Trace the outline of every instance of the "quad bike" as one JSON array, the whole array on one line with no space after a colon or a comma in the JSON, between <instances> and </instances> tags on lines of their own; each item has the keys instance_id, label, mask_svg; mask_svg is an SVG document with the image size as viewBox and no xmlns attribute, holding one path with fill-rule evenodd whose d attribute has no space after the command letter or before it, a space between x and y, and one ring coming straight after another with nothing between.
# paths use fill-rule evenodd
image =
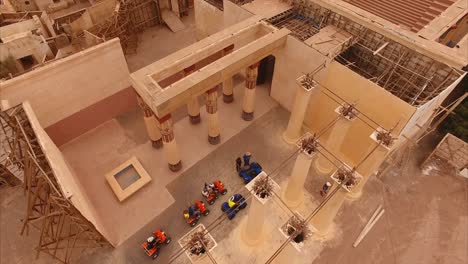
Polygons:
<instances>
[{"instance_id":1,"label":"quad bike","mask_svg":"<svg viewBox=\"0 0 468 264\"><path fill-rule=\"evenodd\" d=\"M170 243L172 239L168 236L167 236L165 232L158 229L157 230L153 232L151 236L143 243L142 242L141 246L144 250L147 256L151 257L155 260L157 258L160 252L161 245L165 244L166 245Z\"/></svg>"},{"instance_id":2,"label":"quad bike","mask_svg":"<svg viewBox=\"0 0 468 264\"><path fill-rule=\"evenodd\" d=\"M210 210L206 208L205 204L201 201L196 201L194 205L190 206L188 210L184 210L183 214L184 218L189 225L193 227L197 224L199 219L200 219L201 215L207 216L209 214Z\"/></svg>"},{"instance_id":3,"label":"quad bike","mask_svg":"<svg viewBox=\"0 0 468 264\"><path fill-rule=\"evenodd\" d=\"M224 195L227 193L227 189L225 188L223 184L220 180L216 180L216 181L209 185L205 185L205 188L209 188L209 189L206 193L202 192L202 194L205 198L209 205L211 205L215 202L219 195L219 194ZM211 187L206 187L209 186Z\"/></svg>"},{"instance_id":4,"label":"quad bike","mask_svg":"<svg viewBox=\"0 0 468 264\"><path fill-rule=\"evenodd\" d=\"M243 209L247 206L247 202L246 202L244 197L240 194L235 194L231 197L230 197L228 201L223 203L220 209L228 215L228 219L231 220L236 216L237 212L238 212Z\"/></svg>"}]
</instances>

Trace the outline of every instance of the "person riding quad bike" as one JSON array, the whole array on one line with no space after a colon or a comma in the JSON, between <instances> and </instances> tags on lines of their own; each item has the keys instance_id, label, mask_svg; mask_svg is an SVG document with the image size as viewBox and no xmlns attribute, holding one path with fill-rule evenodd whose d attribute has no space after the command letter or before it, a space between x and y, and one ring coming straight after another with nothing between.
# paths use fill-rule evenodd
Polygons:
<instances>
[{"instance_id":1,"label":"person riding quad bike","mask_svg":"<svg viewBox=\"0 0 468 264\"><path fill-rule=\"evenodd\" d=\"M159 254L160 248L162 244L168 244L171 242L171 238L166 235L165 232L158 229L158 230L154 231L152 235L149 237L147 239L141 246L145 251L148 256L153 258L154 260Z\"/></svg>"},{"instance_id":2,"label":"person riding quad bike","mask_svg":"<svg viewBox=\"0 0 468 264\"><path fill-rule=\"evenodd\" d=\"M229 220L233 219L236 216L237 212L243 209L247 206L247 202L246 202L244 197L240 194L234 194L233 196L228 199L228 201L223 203L221 207L222 211L227 213L228 217Z\"/></svg>"},{"instance_id":3,"label":"person riding quad bike","mask_svg":"<svg viewBox=\"0 0 468 264\"><path fill-rule=\"evenodd\" d=\"M202 214L205 216L208 215L210 211L206 208L205 204L201 201L196 201L194 205L190 206L187 210L184 210L183 215L186 221L189 225L193 227L194 226L198 223L198 221Z\"/></svg>"},{"instance_id":4,"label":"person riding quad bike","mask_svg":"<svg viewBox=\"0 0 468 264\"><path fill-rule=\"evenodd\" d=\"M205 183L204 190L203 188L202 194L210 205L212 205L215 201L218 198L219 194L224 195L227 193L227 189L225 188L223 184L220 180L216 180L215 182L209 184Z\"/></svg>"}]
</instances>

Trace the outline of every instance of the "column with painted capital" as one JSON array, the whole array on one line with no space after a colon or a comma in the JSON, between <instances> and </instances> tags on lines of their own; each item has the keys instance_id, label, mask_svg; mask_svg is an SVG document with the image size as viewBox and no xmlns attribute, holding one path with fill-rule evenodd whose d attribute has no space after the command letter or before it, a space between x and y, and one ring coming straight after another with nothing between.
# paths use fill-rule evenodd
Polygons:
<instances>
[{"instance_id":1,"label":"column with painted capital","mask_svg":"<svg viewBox=\"0 0 468 264\"><path fill-rule=\"evenodd\" d=\"M334 110L337 115L338 119L339 118L333 126L324 146L328 152L336 156L339 152L348 131L357 115L356 111L352 109L350 111L342 112L346 109L352 108L354 107L349 105L339 106L339 107ZM335 165L326 157L326 151L323 149L323 153L319 155L315 162L315 167L319 173L324 174L329 174L336 169Z\"/></svg>"},{"instance_id":2,"label":"column with painted capital","mask_svg":"<svg viewBox=\"0 0 468 264\"><path fill-rule=\"evenodd\" d=\"M148 136L150 139L154 148L161 148L163 145L162 138L161 134L159 130L159 123L150 107L145 103L141 97L137 94L137 100L139 105L143 111L144 113L144 120Z\"/></svg>"},{"instance_id":3,"label":"column with painted capital","mask_svg":"<svg viewBox=\"0 0 468 264\"><path fill-rule=\"evenodd\" d=\"M255 63L246 68L246 76L244 93L243 106L242 118L247 121L251 121L254 117L255 101L255 93L259 62Z\"/></svg>"},{"instance_id":4,"label":"column with painted capital","mask_svg":"<svg viewBox=\"0 0 468 264\"><path fill-rule=\"evenodd\" d=\"M198 96L193 96L195 97L190 98L187 104L187 108L190 122L193 124L197 124L201 122L200 113L200 107L198 99ZM195 64L188 67L183 70L184 74L184 76L188 76L189 75L195 71Z\"/></svg>"},{"instance_id":5,"label":"column with painted capital","mask_svg":"<svg viewBox=\"0 0 468 264\"><path fill-rule=\"evenodd\" d=\"M220 142L220 130L218 112L217 101L218 89L218 85L211 89L206 92L206 108L208 124L208 140L210 144L215 145Z\"/></svg>"},{"instance_id":6,"label":"column with painted capital","mask_svg":"<svg viewBox=\"0 0 468 264\"><path fill-rule=\"evenodd\" d=\"M175 140L173 128L173 122L170 114L169 114L161 118L157 118L160 124L160 129L164 146L165 157L168 163L169 169L174 172L178 171L182 168L182 164L180 159L176 141Z\"/></svg>"},{"instance_id":7,"label":"column with painted capital","mask_svg":"<svg viewBox=\"0 0 468 264\"><path fill-rule=\"evenodd\" d=\"M229 77L223 81L223 91L222 89L223 95L223 100L225 103L229 103L233 102L234 98L233 93L233 77L231 76ZM231 45L223 49L223 56L225 56L233 52L234 48L234 45Z\"/></svg>"},{"instance_id":8,"label":"column with painted capital","mask_svg":"<svg viewBox=\"0 0 468 264\"><path fill-rule=\"evenodd\" d=\"M312 91L316 89L317 86L314 81L311 86L305 86L301 84L302 78L297 80L298 86L296 90L296 94L295 99L291 113L287 128L283 135L283 139L290 144L294 144L298 140L302 133L302 127L304 120L305 115L309 102Z\"/></svg>"}]
</instances>

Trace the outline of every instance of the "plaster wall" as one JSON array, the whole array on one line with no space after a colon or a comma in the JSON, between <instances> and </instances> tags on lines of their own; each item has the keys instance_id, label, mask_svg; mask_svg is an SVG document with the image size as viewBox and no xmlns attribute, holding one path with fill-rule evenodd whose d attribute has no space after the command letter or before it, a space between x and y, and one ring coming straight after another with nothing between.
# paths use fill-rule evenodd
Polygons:
<instances>
[{"instance_id":1,"label":"plaster wall","mask_svg":"<svg viewBox=\"0 0 468 264\"><path fill-rule=\"evenodd\" d=\"M49 6L50 5L55 3L51 0L34 0L34 1L38 7L39 10L47 10Z\"/></svg>"},{"instance_id":2,"label":"plaster wall","mask_svg":"<svg viewBox=\"0 0 468 264\"><path fill-rule=\"evenodd\" d=\"M224 12L223 10L224 18L224 28L227 28L248 18L254 16L254 14L228 0L224 0L223 5L224 3Z\"/></svg>"},{"instance_id":3,"label":"plaster wall","mask_svg":"<svg viewBox=\"0 0 468 264\"><path fill-rule=\"evenodd\" d=\"M129 73L123 52L118 39L114 39L51 63L10 80L3 82L0 87L0 99L9 101L9 105L13 106L27 100L30 102L36 113L39 121L43 127L47 127L85 108L130 86Z\"/></svg>"},{"instance_id":4,"label":"plaster wall","mask_svg":"<svg viewBox=\"0 0 468 264\"><path fill-rule=\"evenodd\" d=\"M294 37L288 36L284 48L278 50L272 54L276 58L275 62L273 78L271 91L271 95L281 106L290 111L291 111L295 96L297 86L296 79L308 72L312 71L324 63L326 59L323 55L308 46Z\"/></svg>"},{"instance_id":5,"label":"plaster wall","mask_svg":"<svg viewBox=\"0 0 468 264\"><path fill-rule=\"evenodd\" d=\"M117 1L115 0L107 0L99 2L99 3L88 8L87 9L92 20L94 24L96 24L100 23L105 20L112 15L113 12L116 6Z\"/></svg>"},{"instance_id":6,"label":"plaster wall","mask_svg":"<svg viewBox=\"0 0 468 264\"><path fill-rule=\"evenodd\" d=\"M360 116L364 121L357 119L353 121L344 139L342 147L337 155L350 165L355 166L365 157L370 146L376 143L369 137L378 125L386 129L394 128L393 133L398 136L412 116L416 109L372 82L362 77L335 61L329 64L324 80L318 79L320 85L319 92L314 93L311 98L305 119L305 123L312 133L319 132L338 116L334 111L343 101L338 98L341 98L349 103L356 103L356 108L365 115ZM326 142L330 129L321 138L321 142ZM372 172L366 171L357 171L363 175L368 175Z\"/></svg>"},{"instance_id":7,"label":"plaster wall","mask_svg":"<svg viewBox=\"0 0 468 264\"><path fill-rule=\"evenodd\" d=\"M43 24L47 30L49 34L51 37L55 37L56 35L55 31L53 27L53 21L46 12L43 12L40 17L40 19Z\"/></svg>"},{"instance_id":8,"label":"plaster wall","mask_svg":"<svg viewBox=\"0 0 468 264\"><path fill-rule=\"evenodd\" d=\"M23 107L36 134L39 143L61 188L62 193L65 195L87 220L91 222L101 234L102 234L113 244L112 239L109 239L108 233L102 224L98 219L96 210L93 206L80 183L76 179L76 175L64 157L62 153L49 137L40 124L31 106L28 102L24 102Z\"/></svg>"},{"instance_id":9,"label":"plaster wall","mask_svg":"<svg viewBox=\"0 0 468 264\"><path fill-rule=\"evenodd\" d=\"M84 30L86 30L92 27L94 24L89 11L88 12L89 8L88 10L84 11L80 18L70 23L70 27L71 27L73 32L80 32Z\"/></svg>"},{"instance_id":10,"label":"plaster wall","mask_svg":"<svg viewBox=\"0 0 468 264\"><path fill-rule=\"evenodd\" d=\"M32 18L28 20L11 24L1 27L0 28L0 37L4 42L4 38L18 33L27 32L33 31L40 28L40 24L39 26Z\"/></svg>"},{"instance_id":11,"label":"plaster wall","mask_svg":"<svg viewBox=\"0 0 468 264\"><path fill-rule=\"evenodd\" d=\"M195 25L195 31L197 39L200 40L209 36L217 32L222 30L224 27L224 16L223 12L214 6L207 2L203 0L195 0L194 3Z\"/></svg>"},{"instance_id":12,"label":"plaster wall","mask_svg":"<svg viewBox=\"0 0 468 264\"><path fill-rule=\"evenodd\" d=\"M4 60L10 55L16 60L28 56L32 55L36 61L36 62L40 63L46 55L50 57L53 56L48 44L42 41L41 37L34 35L30 33L25 33L25 34L5 43L0 44L0 60Z\"/></svg>"}]
</instances>

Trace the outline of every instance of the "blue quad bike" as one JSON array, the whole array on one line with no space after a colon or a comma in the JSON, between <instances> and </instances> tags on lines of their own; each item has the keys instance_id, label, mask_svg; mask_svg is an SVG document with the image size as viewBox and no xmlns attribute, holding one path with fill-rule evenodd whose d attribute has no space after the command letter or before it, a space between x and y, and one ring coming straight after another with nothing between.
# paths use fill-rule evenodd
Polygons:
<instances>
[{"instance_id":1,"label":"blue quad bike","mask_svg":"<svg viewBox=\"0 0 468 264\"><path fill-rule=\"evenodd\" d=\"M230 198L229 198L228 202L224 202L221 206L221 210L227 214L229 220L232 220L240 210L244 209L247 205L247 203L244 197L240 194L235 194Z\"/></svg>"},{"instance_id":2,"label":"blue quad bike","mask_svg":"<svg viewBox=\"0 0 468 264\"><path fill-rule=\"evenodd\" d=\"M261 165L256 162L251 162L250 165L246 166L243 167L239 172L239 176L243 179L245 184L247 184L252 180L259 174L262 172L262 168Z\"/></svg>"}]
</instances>

